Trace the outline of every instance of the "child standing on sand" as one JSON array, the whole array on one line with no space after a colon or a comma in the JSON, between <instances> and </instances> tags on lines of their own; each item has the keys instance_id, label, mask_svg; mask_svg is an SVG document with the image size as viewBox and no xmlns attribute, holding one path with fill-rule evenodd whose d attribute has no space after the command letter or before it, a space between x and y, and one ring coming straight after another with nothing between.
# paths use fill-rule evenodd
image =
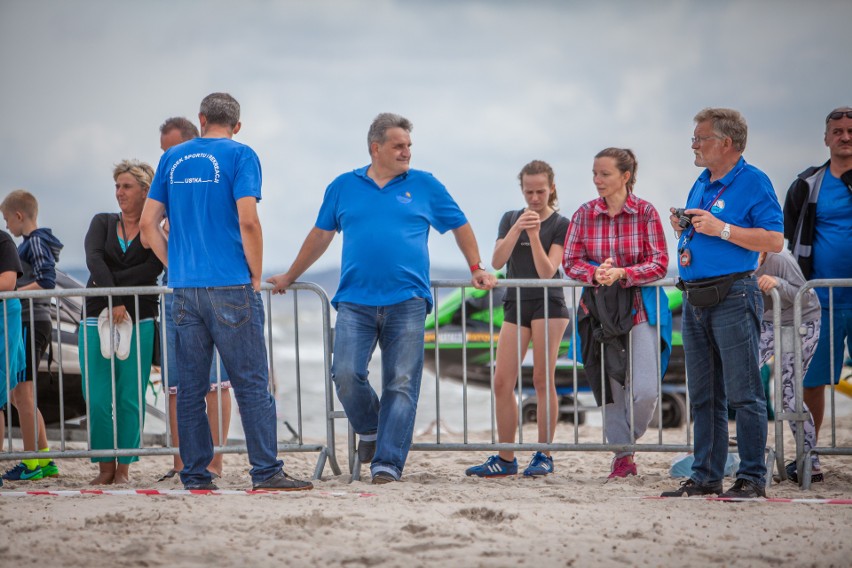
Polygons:
<instances>
[{"instance_id":1,"label":"child standing on sand","mask_svg":"<svg viewBox=\"0 0 852 568\"><path fill-rule=\"evenodd\" d=\"M759 287L764 295L764 313L761 329L759 352L761 367L775 354L775 365L782 365L783 397L783 408L786 413L795 411L794 358L792 339L798 335L793 328L793 302L798 291L806 281L796 261L789 251L785 249L780 253L760 253L759 266L755 273ZM802 296L802 328L806 332L801 335L802 347L802 376L806 373L817 347L820 331L821 306L813 289ZM774 288L778 290L781 302L782 345L776 348L773 318L773 304L770 290ZM808 453L816 444L816 429L808 408L804 404L804 411L810 415L804 426L804 450ZM821 470L818 456L814 453L811 458L813 466L811 482L822 482L824 478ZM787 478L794 482L799 482L794 460L786 465ZM798 423L790 420L790 426L795 437Z\"/></svg>"},{"instance_id":2,"label":"child standing on sand","mask_svg":"<svg viewBox=\"0 0 852 568\"><path fill-rule=\"evenodd\" d=\"M24 237L17 249L23 273L17 278L17 291L31 290L54 289L56 278L55 265L63 245L48 228L39 228L37 223L38 201L32 194L24 190L17 190L10 193L0 204L0 208L8 229L15 237ZM49 297L22 301L22 336L24 341L26 374L23 379L11 392L10 399L18 412L24 451L49 452L44 419L35 404L34 382L41 359L48 347L52 333L51 302ZM22 481L36 480L59 475L58 468L52 459L26 459L2 475L5 480Z\"/></svg>"}]
</instances>

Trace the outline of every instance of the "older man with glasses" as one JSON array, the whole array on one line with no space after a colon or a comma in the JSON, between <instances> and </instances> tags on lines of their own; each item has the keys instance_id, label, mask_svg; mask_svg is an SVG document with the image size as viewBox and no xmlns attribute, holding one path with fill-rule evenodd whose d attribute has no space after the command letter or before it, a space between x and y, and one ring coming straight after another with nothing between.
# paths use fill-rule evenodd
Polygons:
<instances>
[{"instance_id":1,"label":"older man with glasses","mask_svg":"<svg viewBox=\"0 0 852 568\"><path fill-rule=\"evenodd\" d=\"M852 231L852 107L845 106L834 109L825 118L824 144L829 148L830 159L821 166L811 167L800 173L787 192L784 208L784 234L788 241L788 245L807 279L852 279L852 240L848 239ZM830 296L833 296L833 330L823 329L815 354L804 378L804 400L812 415L818 435L824 414L826 385L836 383L841 373L845 340L847 349L852 353L852 288L823 288L815 288L822 307L822 325L829 325ZM788 478L798 482L798 473L794 462L787 466ZM821 471L813 470L811 482L823 480ZM830 361L832 336L834 345L834 360Z\"/></svg>"},{"instance_id":2,"label":"older man with glasses","mask_svg":"<svg viewBox=\"0 0 852 568\"><path fill-rule=\"evenodd\" d=\"M758 365L758 349L764 301L752 272L757 268L759 252L779 252L783 247L781 208L769 178L742 158L747 138L747 122L737 110L708 107L697 114L692 146L696 165L705 168L690 190L684 210L671 209L671 223L678 239L679 286L685 293L683 316L683 336L689 392L694 420L694 461L691 477L674 490L662 493L664 497L716 495L733 498L765 497L766 467L764 453L767 435L766 402ZM728 453L728 406L736 410L737 445L741 460L734 485L722 494L722 481Z\"/></svg>"}]
</instances>

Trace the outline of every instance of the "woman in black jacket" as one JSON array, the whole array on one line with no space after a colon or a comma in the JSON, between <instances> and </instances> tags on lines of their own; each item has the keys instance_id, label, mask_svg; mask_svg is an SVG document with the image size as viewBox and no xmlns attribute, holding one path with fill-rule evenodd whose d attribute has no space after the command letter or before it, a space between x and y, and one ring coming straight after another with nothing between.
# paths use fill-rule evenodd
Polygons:
<instances>
[{"instance_id":1,"label":"woman in black jacket","mask_svg":"<svg viewBox=\"0 0 852 568\"><path fill-rule=\"evenodd\" d=\"M144 399L150 373L155 337L154 321L158 313L158 295L138 296L138 306L134 295L113 295L111 301L108 296L87 297L79 337L80 366L83 371L84 396L88 399L91 449L139 448L144 422ZM142 244L139 231L139 221L154 172L150 165L134 160L126 160L116 165L113 174L120 213L99 213L93 218L85 239L86 260L90 273L87 288L103 288L137 286L155 286L163 267L153 252ZM93 458L99 465L99 475L90 482L94 485L129 483L129 464L139 459L135 456ZM113 409L113 384L115 389Z\"/></svg>"}]
</instances>

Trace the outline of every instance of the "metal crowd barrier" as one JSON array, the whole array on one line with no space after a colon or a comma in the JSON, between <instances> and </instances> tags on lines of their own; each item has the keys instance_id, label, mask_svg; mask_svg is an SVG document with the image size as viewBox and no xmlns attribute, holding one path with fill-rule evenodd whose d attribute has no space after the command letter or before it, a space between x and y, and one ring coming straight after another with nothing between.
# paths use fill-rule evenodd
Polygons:
<instances>
[{"instance_id":1,"label":"metal crowd barrier","mask_svg":"<svg viewBox=\"0 0 852 568\"><path fill-rule=\"evenodd\" d=\"M489 364L491 400L491 414L490 442L471 442L468 418L468 332L466 297L471 282L464 280L433 280L434 313L439 314L442 299L439 291L449 289L461 289L462 409L462 442L450 442L442 439L441 370L441 336L439 320L436 316L434 356L435 360L434 386L436 402L434 420L436 425L434 442L413 442L411 451L605 451L688 452L692 450L691 429L687 427L683 443L663 443L663 407L659 402L669 390L660 377L660 318L656 322L657 376L656 441L639 443L634 438L632 380L629 389L631 444L608 444L601 427L601 442L580 442L578 417L581 411L591 411L591 407L579 407L577 394L581 391L577 365L573 365L572 376L573 408L573 440L544 443L525 441L523 429L523 369L520 355L516 395L519 419L516 443L498 443L497 436L494 390L494 368L496 340L494 321L494 291L487 292L489 317L488 326ZM501 280L497 283L498 288L516 287L516 299L520 300L520 288L541 288L544 296L549 288L563 288L572 292L567 297L570 313L570 330L574 328L578 305L577 291L587 285L575 281L554 279L550 280L529 279ZM355 449L355 436L350 427L349 446L350 471L354 480L360 479L360 466ZM676 280L669 278L646 285L656 288L657 312L661 301L669 301L661 287L674 285ZM550 390L548 387L546 405L548 438L553 438L550 431L551 417ZM681 394L685 397L685 420L690 423L688 395L684 384ZM572 360L577 361L578 357L576 341L572 341ZM602 367L601 382L604 396L608 387ZM545 325L545 344L549 343L548 325ZM550 364L548 359L546 373L550 384ZM545 319L548 319L548 303L544 302ZM516 348L519 355L521 347L519 336ZM605 422L606 406L600 408ZM421 404L417 412L424 412ZM517 305L520 313L520 301Z\"/></svg>"},{"instance_id":2,"label":"metal crowd barrier","mask_svg":"<svg viewBox=\"0 0 852 568\"><path fill-rule=\"evenodd\" d=\"M441 366L441 321L435 317L434 350L435 433L433 441L412 443L412 451L521 451L692 452L690 404L685 384L675 394L684 398L683 414L687 426L682 441L663 442L663 394L671 394L670 376L665 382L660 375L660 323L657 319L657 389L656 426L649 427L646 437L656 428L652 441L642 442L632 439L630 444L608 444L602 427L600 442L580 441L580 413L594 411L598 407L580 406L581 381L576 363L579 354L574 338L579 291L586 285L568 280L499 280L498 288L516 287L516 300L520 300L520 288L539 288L545 295L549 288L565 288L571 320L571 405L567 409L573 420L572 440L543 443L524 440L523 419L525 388L522 363L519 357L516 397L518 405L517 443L498 443L494 391L494 367L497 332L494 322L495 291L487 291L488 313L488 369L490 393L490 442L471 441L469 420L468 341L467 293L470 289L468 280L436 280L431 283L434 293L434 313L438 315L443 299L439 291L458 288L461 294L462 414L462 442L453 442L442 439ZM335 475L341 474L335 451L335 420L347 418L344 411L335 409L334 386L331 377L332 330L329 299L324 290L315 284L297 282L289 288L294 318L296 428L293 441L278 443L280 452L319 452L313 478L320 478L327 460ZM162 416L166 425L164 443L131 448L91 449L91 426L86 419L87 450L72 449L67 446L65 384L68 379L63 363L70 357L77 359L76 347L63 346L61 335L76 334L80 319L69 321L66 300L91 296L109 296L112 308L112 295L135 296L137 304L140 295L159 294L161 302L173 290L165 287L129 287L125 288L74 289L0 293L4 325L8 316L5 299L52 298L54 311L53 334L55 371L50 368L59 384L59 448L46 452L17 451L12 448L11 410L5 417L7 446L0 456L4 460L169 455L178 454L178 449L170 445L168 406ZM305 443L303 436L302 382L300 357L299 292L310 292L320 299L324 398L325 444ZM785 479L783 421L797 421L796 458L802 489L809 489L811 463L803 448L803 424L809 416L803 412L801 342L794 340L796 397L794 412L783 412L781 366L774 365L776 415L774 447L768 448L768 484L772 479L772 467L777 464L780 478ZM852 279L840 280L815 280L807 283L797 294L794 305L794 329L801 329L801 298L808 289L819 287L851 287ZM831 426L831 445L815 447L813 452L823 455L852 455L852 448L837 445L834 388L830 396ZM274 380L271 286L264 284L270 381ZM773 289L776 359L780 359L782 326L778 292ZM350 426L348 433L349 470L353 479L359 479L360 469L355 448L355 435ZM215 453L247 453L246 444L230 444L223 440L215 449ZM676 280L668 278L646 285L656 288L657 309L664 298L663 286L674 286ZM163 391L168 396L167 349L163 349ZM823 322L822 332L833 333L833 298L831 294L829 323ZM549 392L546 404L548 438L552 437ZM5 362L7 396L9 392L9 361L7 348ZM115 408L115 358L110 364ZM633 432L633 393L630 381L630 425ZM83 301L75 315L88 318ZM146 387L139 382L138 397L144 401ZM609 385L601 372L601 385L604 395ZM139 322L135 322L137 353L139 349ZM832 336L831 371L834 377L834 353ZM87 396L84 418L91 416ZM33 319L31 307L21 317ZM34 379L34 393L38 392L36 381L45 380L43 376ZM606 410L604 405L600 410L604 423ZM545 373L550 382L549 359ZM520 336L515 349L521 353ZM545 325L545 344L550 339ZM113 435L116 440L116 425L113 419ZM39 376L47 365L43 359ZM137 362L137 374L141 374L141 363ZM545 301L545 320L548 316L548 305ZM161 322L160 334L166 333ZM39 406L36 393L34 405Z\"/></svg>"},{"instance_id":3,"label":"metal crowd barrier","mask_svg":"<svg viewBox=\"0 0 852 568\"><path fill-rule=\"evenodd\" d=\"M802 350L801 341L794 341L794 370L796 393L796 411L789 419L799 423L796 438L796 461L800 487L805 490L810 488L812 471L811 452L821 455L852 455L852 447L838 445L836 431L836 409L835 392L837 384L835 380L834 315L834 288L845 288L852 287L852 279L815 279L808 282L798 290L794 300L794 328L802 334L802 298L807 291L813 288L829 288L829 322L821 321L821 335L829 332L830 384L830 445L815 446L809 453L804 452L803 446L804 442L803 425L808 416L803 410L803 387ZM782 467L781 476L786 477ZM847 342L852 341L847 337ZM820 438L825 439L824 435Z\"/></svg>"},{"instance_id":4,"label":"metal crowd barrier","mask_svg":"<svg viewBox=\"0 0 852 568\"><path fill-rule=\"evenodd\" d=\"M112 422L114 443L112 449L91 449L91 431L88 389L90 384L87 348L89 339L83 338L85 374L81 369L79 380L85 379L85 420L87 450L70 449L67 444L68 432L66 409L66 382L69 378L63 364L69 357L78 358L76 338L73 346L63 345L62 336L76 335L80 320L85 321L88 316L84 301L77 306L76 321L69 321L69 308L63 304L71 299L93 296L107 296L109 309L113 309L113 296L134 296L138 313L140 295L160 295L160 303L172 290L166 287L115 287L111 288L49 290L0 293L4 325L8 320L7 299L51 298L53 311L52 356L56 365L55 376L58 381L59 411L59 448L44 452L13 450L12 445L12 404L8 402L6 420L6 447L0 458L4 460L170 455L176 455L179 449L170 445L169 406L166 399L165 412L154 410L153 414L164 420L167 427L163 447L146 446L143 435L146 392L147 386L138 381L137 387L141 448L118 448L115 411ZM313 478L319 478L327 461L336 475L340 473L334 446L333 402L330 373L331 362L330 305L325 291L314 283L294 283L289 289L292 297L295 329L294 342L296 362L296 428L293 441L278 443L278 452L319 452ZM299 361L300 348L299 337L298 295L301 291L315 293L321 304L325 404L325 409L314 410L326 416L326 443L305 443L303 436L302 380ZM264 284L267 332L266 337L271 389L274 389L274 359L273 354L271 285ZM247 453L246 444L230 444L222 438L220 429L220 444L213 449L217 453ZM168 398L167 362L169 355L162 340L163 391ZM115 360L114 354L111 358L112 408L116 409ZM7 398L10 394L10 363L8 347L4 363ZM135 321L136 353L140 353L140 321ZM33 378L33 391L38 393L38 380L45 380L43 371L39 371ZM22 313L22 321L33 320L32 307L28 314ZM142 376L142 363L137 356L137 377ZM37 438L39 425L34 416L34 428ZM160 321L160 333L163 338L166 330ZM34 398L34 406L39 407L37 393ZM55 368L51 365L49 371L51 379ZM3 334L8 346L9 335ZM34 358L28 365L37 363Z\"/></svg>"}]
</instances>

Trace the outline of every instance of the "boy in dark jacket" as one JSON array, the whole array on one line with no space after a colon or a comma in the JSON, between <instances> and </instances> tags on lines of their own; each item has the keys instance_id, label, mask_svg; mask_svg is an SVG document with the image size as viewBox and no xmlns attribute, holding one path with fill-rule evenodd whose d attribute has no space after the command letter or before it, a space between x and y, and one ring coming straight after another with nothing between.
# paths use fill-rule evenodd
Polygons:
<instances>
[{"instance_id":1,"label":"boy in dark jacket","mask_svg":"<svg viewBox=\"0 0 852 568\"><path fill-rule=\"evenodd\" d=\"M17 190L10 193L0 205L8 230L16 237L23 237L23 241L17 248L24 274L17 281L17 290L22 291L31 290L54 289L56 277L55 266L63 245L48 228L39 228L37 222L38 202L34 196L25 190ZM50 342L52 327L50 298L22 300L22 329L25 347L27 372L24 379L11 392L10 400L18 412L25 451L49 452L44 420L34 401L33 383L40 361ZM49 459L26 459L2 475L5 480L35 480L58 475L58 469L54 461Z\"/></svg>"}]
</instances>

